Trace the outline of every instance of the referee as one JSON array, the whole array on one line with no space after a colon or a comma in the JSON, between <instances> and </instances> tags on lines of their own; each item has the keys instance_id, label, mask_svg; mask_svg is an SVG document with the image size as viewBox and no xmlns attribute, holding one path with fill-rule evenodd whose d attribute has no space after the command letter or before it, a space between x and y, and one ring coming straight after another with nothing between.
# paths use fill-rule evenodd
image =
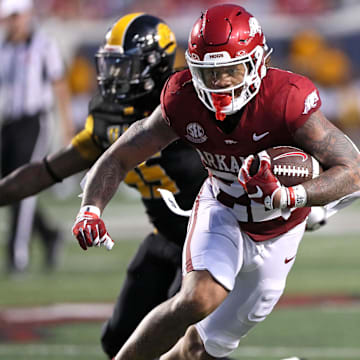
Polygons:
<instances>
[{"instance_id":1,"label":"referee","mask_svg":"<svg viewBox=\"0 0 360 360\"><path fill-rule=\"evenodd\" d=\"M0 46L0 81L1 155L2 175L5 176L20 166L29 162L44 158L51 140L49 132L51 125L49 116L53 106L53 96L56 98L64 127L64 136L66 140L72 137L72 124L69 114L69 95L64 74L64 65L58 49L53 41L42 31L33 26L33 5L32 0L0 0L0 14L4 28L4 38ZM11 219L9 223L8 256L8 271L13 272L20 272L25 270L29 262L29 244L34 226L43 241L45 252L45 264L49 269L56 264L58 246L61 241L61 234L57 229L50 225L36 205L36 197L31 197L11 206Z\"/></svg>"}]
</instances>

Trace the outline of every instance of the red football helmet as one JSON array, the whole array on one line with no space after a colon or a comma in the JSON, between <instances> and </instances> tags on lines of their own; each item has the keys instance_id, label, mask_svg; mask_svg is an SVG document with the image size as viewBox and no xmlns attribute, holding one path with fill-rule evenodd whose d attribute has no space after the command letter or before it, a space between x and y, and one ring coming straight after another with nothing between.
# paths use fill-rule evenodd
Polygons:
<instances>
[{"instance_id":1,"label":"red football helmet","mask_svg":"<svg viewBox=\"0 0 360 360\"><path fill-rule=\"evenodd\" d=\"M260 25L256 18L246 11L243 7L233 4L224 4L211 7L204 13L200 17L194 25L190 34L186 56L187 63L192 74L193 83L199 97L208 109L216 112L218 120L223 120L226 114L231 114L239 110L253 98L259 91L262 79L266 74L265 60L270 54ZM216 77L220 78L224 72L231 76L239 72L240 76L238 82L231 81L225 86L216 85Z\"/></svg>"}]
</instances>

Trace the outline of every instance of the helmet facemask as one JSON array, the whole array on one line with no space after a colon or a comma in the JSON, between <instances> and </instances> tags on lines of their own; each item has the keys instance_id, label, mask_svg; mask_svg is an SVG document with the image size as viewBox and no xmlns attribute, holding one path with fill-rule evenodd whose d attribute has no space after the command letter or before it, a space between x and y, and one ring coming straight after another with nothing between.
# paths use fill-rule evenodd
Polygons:
<instances>
[{"instance_id":1,"label":"helmet facemask","mask_svg":"<svg viewBox=\"0 0 360 360\"><path fill-rule=\"evenodd\" d=\"M204 61L197 60L190 56L188 50L186 53L186 59L191 72L194 86L200 99L209 110L216 112L216 116L218 120L224 120L225 116L232 114L238 111L244 106L258 93L261 84L261 80L266 74L265 58L270 54L265 56L265 47L257 46L248 54L241 57L231 58L227 52L205 54ZM242 67L243 76L242 81L227 87L218 88L217 86L211 86L206 79L206 71L213 71L216 73L217 69L228 72L230 74ZM217 61L210 60L215 58Z\"/></svg>"},{"instance_id":2,"label":"helmet facemask","mask_svg":"<svg viewBox=\"0 0 360 360\"><path fill-rule=\"evenodd\" d=\"M124 53L117 51L110 50L105 47L97 53L95 58L97 71L97 77L98 83L102 96L106 97L111 100L121 100L125 98L129 99L129 95L133 99L143 96L151 92L155 86L155 79L153 79L152 74L155 71L166 72L166 68L163 69L161 64L162 58L160 53L156 51L151 51L144 54L138 49Z\"/></svg>"}]
</instances>

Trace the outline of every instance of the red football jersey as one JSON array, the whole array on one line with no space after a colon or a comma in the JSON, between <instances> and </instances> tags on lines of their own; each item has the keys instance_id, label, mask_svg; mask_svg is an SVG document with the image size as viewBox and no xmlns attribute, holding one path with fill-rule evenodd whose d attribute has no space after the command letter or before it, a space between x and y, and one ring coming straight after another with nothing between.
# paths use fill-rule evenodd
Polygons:
<instances>
[{"instance_id":1,"label":"red football jersey","mask_svg":"<svg viewBox=\"0 0 360 360\"><path fill-rule=\"evenodd\" d=\"M248 233L254 240L259 241L271 238L285 232L305 219L309 212L309 208L292 209L290 217L279 210L265 211L264 206L249 199L236 179L243 160L247 156L268 148L279 145L299 146L293 142L293 133L305 123L311 114L321 106L321 101L317 88L309 79L291 72L273 68L269 68L266 76L263 78L259 93L240 111L230 117L239 117L239 121L233 130L228 133L221 130L215 118L215 113L207 109L199 99L192 84L190 71L186 70L176 73L169 78L162 91L161 102L163 117L181 138L196 147L212 179L214 191L219 201L232 208L236 215L242 229Z\"/></svg>"}]
</instances>

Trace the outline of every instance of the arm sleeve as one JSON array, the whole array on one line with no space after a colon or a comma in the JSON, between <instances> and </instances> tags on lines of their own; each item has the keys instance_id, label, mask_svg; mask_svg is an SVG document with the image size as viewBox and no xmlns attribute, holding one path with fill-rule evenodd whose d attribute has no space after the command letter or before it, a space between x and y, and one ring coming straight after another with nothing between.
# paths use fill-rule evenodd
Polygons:
<instances>
[{"instance_id":1,"label":"arm sleeve","mask_svg":"<svg viewBox=\"0 0 360 360\"><path fill-rule=\"evenodd\" d=\"M319 109L321 105L321 101L318 89L316 87L310 80L304 77L299 77L296 81L292 83L290 89L286 103L285 110L285 120L290 133L292 134L306 122L312 113L313 113Z\"/></svg>"}]
</instances>

